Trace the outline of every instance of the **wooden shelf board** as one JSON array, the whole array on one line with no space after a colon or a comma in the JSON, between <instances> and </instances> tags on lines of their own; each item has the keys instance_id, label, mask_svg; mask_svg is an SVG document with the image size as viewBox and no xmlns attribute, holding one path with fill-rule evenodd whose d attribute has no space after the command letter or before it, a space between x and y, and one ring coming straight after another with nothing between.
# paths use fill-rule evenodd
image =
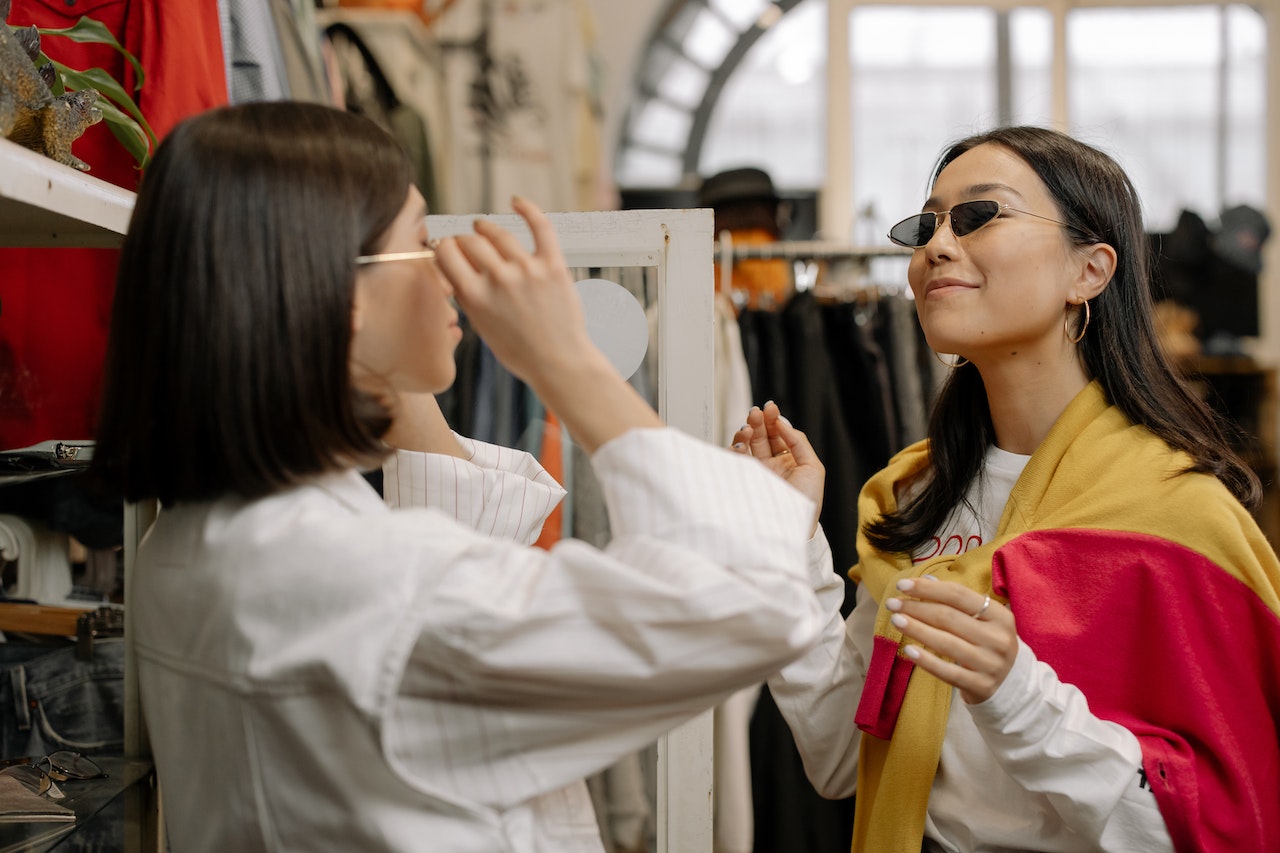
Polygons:
<instances>
[{"instance_id":1,"label":"wooden shelf board","mask_svg":"<svg viewBox=\"0 0 1280 853\"><path fill-rule=\"evenodd\" d=\"M49 158L0 138L0 246L57 246L118 247L127 228L135 197L134 193L56 162Z\"/></svg>"}]
</instances>

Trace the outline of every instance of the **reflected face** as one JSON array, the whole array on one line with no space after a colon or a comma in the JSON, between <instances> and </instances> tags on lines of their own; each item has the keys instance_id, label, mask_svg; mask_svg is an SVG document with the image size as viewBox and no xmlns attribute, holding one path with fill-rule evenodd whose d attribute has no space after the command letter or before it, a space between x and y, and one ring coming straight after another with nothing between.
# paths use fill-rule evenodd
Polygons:
<instances>
[{"instance_id":1,"label":"reflected face","mask_svg":"<svg viewBox=\"0 0 1280 853\"><path fill-rule=\"evenodd\" d=\"M457 312L451 302L452 288L431 258L389 259L357 267L353 312L353 335L351 349L351 370L356 385L377 394L389 386L396 391L440 393L453 383L456 372L454 351L462 336ZM410 187L403 208L377 245L378 254L416 252L428 248L425 202L417 187Z\"/></svg>"},{"instance_id":2,"label":"reflected face","mask_svg":"<svg viewBox=\"0 0 1280 853\"><path fill-rule=\"evenodd\" d=\"M954 236L949 217L943 217L927 245L912 252L908 275L920 320L930 346L938 352L958 354L976 362L990 362L1018 354L1024 357L1050 353L1062 346L1064 313L1077 277L1079 258L1064 226L1036 217L1063 218L1046 187L1027 163L1005 147L987 142L959 156L943 170L922 210L941 213L967 200L990 199L1018 210L1004 209L992 222L962 237Z\"/></svg>"}]
</instances>

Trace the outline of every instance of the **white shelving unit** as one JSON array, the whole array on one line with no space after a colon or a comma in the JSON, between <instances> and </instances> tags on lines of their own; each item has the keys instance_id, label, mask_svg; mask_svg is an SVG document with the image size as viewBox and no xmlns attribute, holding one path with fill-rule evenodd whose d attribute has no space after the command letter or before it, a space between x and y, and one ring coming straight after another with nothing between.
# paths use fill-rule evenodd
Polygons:
<instances>
[{"instance_id":1,"label":"white shelving unit","mask_svg":"<svg viewBox=\"0 0 1280 853\"><path fill-rule=\"evenodd\" d=\"M75 247L110 248L119 246L127 229L136 194L0 138L0 247ZM128 608L126 604L125 725L125 755L141 758L150 754L142 725L132 650L128 646ZM133 561L139 539L154 515L154 508L127 504L124 515L125 598L128 602ZM150 816L137 815L127 828L126 846L128 850L159 850L158 820L154 811ZM126 809L137 807L127 802Z\"/></svg>"}]
</instances>

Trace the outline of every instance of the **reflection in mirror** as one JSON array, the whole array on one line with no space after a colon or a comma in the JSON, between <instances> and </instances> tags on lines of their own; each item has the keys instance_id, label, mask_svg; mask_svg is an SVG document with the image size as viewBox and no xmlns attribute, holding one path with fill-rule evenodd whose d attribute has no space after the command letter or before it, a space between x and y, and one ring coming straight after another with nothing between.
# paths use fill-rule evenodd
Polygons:
<instances>
[{"instance_id":1,"label":"reflection in mirror","mask_svg":"<svg viewBox=\"0 0 1280 853\"><path fill-rule=\"evenodd\" d=\"M451 427L464 435L530 452L569 492L547 521L536 544L546 548L563 538L574 538L602 548L610 541L609 523L602 492L587 456L526 386L500 365L462 316L463 337L456 351L458 373L453 387L439 396L442 410ZM584 313L591 337L649 403L658 409L659 392L658 347L656 313L658 278L655 267L630 266L626 267L578 267L570 270L583 298ZM587 779L606 851L642 853L656 849L657 791L657 747L655 743L616 762Z\"/></svg>"}]
</instances>

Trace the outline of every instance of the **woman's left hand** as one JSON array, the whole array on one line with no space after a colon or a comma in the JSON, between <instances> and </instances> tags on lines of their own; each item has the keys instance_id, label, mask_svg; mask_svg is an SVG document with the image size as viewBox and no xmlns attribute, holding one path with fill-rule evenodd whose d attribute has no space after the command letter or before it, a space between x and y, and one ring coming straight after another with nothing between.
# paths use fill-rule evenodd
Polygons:
<instances>
[{"instance_id":1,"label":"woman's left hand","mask_svg":"<svg viewBox=\"0 0 1280 853\"><path fill-rule=\"evenodd\" d=\"M736 452L756 458L772 471L815 503L815 512L811 536L816 531L821 512L825 482L825 468L804 433L792 425L781 413L777 405L770 400L763 407L753 406L747 416L747 422L734 434L732 448Z\"/></svg>"},{"instance_id":2,"label":"woman's left hand","mask_svg":"<svg viewBox=\"0 0 1280 853\"><path fill-rule=\"evenodd\" d=\"M955 582L943 581L927 575L920 578L899 580L897 589L906 595L887 598L886 607L895 613L891 621L906 637L918 641L922 646L907 645L903 652L923 669L958 689L966 702L972 704L984 701L993 695L1011 670L1018 651L1018 639L1012 610L995 600Z\"/></svg>"}]
</instances>

